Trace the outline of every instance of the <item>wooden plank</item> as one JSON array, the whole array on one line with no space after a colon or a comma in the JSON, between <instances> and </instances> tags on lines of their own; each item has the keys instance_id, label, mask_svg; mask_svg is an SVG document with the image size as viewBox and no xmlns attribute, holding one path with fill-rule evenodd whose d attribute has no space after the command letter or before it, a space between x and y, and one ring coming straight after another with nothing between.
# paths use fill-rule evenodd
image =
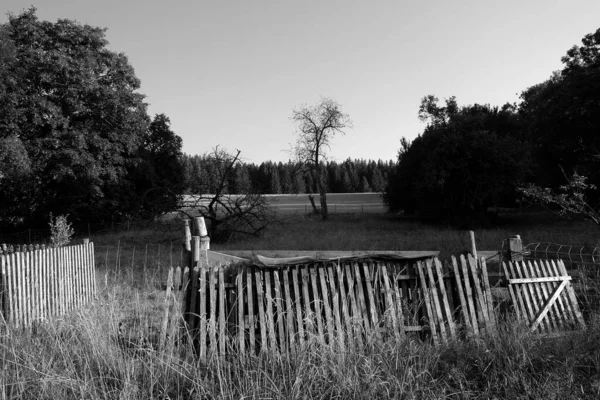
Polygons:
<instances>
[{"instance_id":1,"label":"wooden plank","mask_svg":"<svg viewBox=\"0 0 600 400\"><path fill-rule=\"evenodd\" d=\"M88 282L88 262L89 258L87 249L88 245L83 243L80 248L81 270L82 297L82 304L87 304L89 299L88 298L89 291L88 288L89 287Z\"/></svg>"},{"instance_id":2,"label":"wooden plank","mask_svg":"<svg viewBox=\"0 0 600 400\"><path fill-rule=\"evenodd\" d=\"M405 319L403 313L403 305L401 293L402 288L401 290L398 286L398 282L394 274L394 266L390 264L390 268L389 272L391 273L392 277L390 284L392 291L393 301L395 305L396 316L400 338L404 337L406 331L405 326ZM403 291L406 295L405 299L408 303L408 290ZM404 289L407 287L407 283L405 281L401 283Z\"/></svg>"},{"instance_id":3,"label":"wooden plank","mask_svg":"<svg viewBox=\"0 0 600 400\"><path fill-rule=\"evenodd\" d=\"M443 341L446 341L448 338L446 330L445 323L436 285L432 268L433 260L427 259L425 262L429 284L429 292L432 299L432 303L434 310L436 321L440 330L440 334Z\"/></svg>"},{"instance_id":4,"label":"wooden plank","mask_svg":"<svg viewBox=\"0 0 600 400\"><path fill-rule=\"evenodd\" d=\"M32 280L30 264L30 253L26 251L21 253L22 257L22 264L24 275L25 302L25 309L24 307L25 315L24 326L29 327L31 326L32 319L32 292L31 288Z\"/></svg>"},{"instance_id":5,"label":"wooden plank","mask_svg":"<svg viewBox=\"0 0 600 400\"><path fill-rule=\"evenodd\" d=\"M286 312L284 312L283 307L283 302L281 290L281 284L279 276L280 271L275 270L273 271L275 294L275 304L277 308L277 312L275 314L277 322L279 345L280 350L282 353L287 352L289 348L286 339L286 335L284 325L284 320L289 319Z\"/></svg>"},{"instance_id":6,"label":"wooden plank","mask_svg":"<svg viewBox=\"0 0 600 400\"><path fill-rule=\"evenodd\" d=\"M24 326L29 327L31 326L32 315L31 310L32 310L31 297L31 273L29 259L29 254L27 251L20 253L22 258L22 263L24 287L24 293L25 297L24 302Z\"/></svg>"},{"instance_id":7,"label":"wooden plank","mask_svg":"<svg viewBox=\"0 0 600 400\"><path fill-rule=\"evenodd\" d=\"M560 285L554 290L550 297L543 306L538 313L533 323L530 328L532 332L536 330L537 327L541 322L547 314L550 309L554 304L558 297L561 293L563 289L567 286L568 281L562 281Z\"/></svg>"},{"instance_id":8,"label":"wooden plank","mask_svg":"<svg viewBox=\"0 0 600 400\"><path fill-rule=\"evenodd\" d=\"M39 280L40 276L38 255L35 250L28 251L30 262L31 283L30 287L32 291L32 323L39 322L40 316L40 308L42 301L41 294L39 288Z\"/></svg>"},{"instance_id":9,"label":"wooden plank","mask_svg":"<svg viewBox=\"0 0 600 400\"><path fill-rule=\"evenodd\" d=\"M239 270L235 277L236 291L237 296L236 300L237 304L237 317L236 332L239 350L240 354L245 355L245 326L244 322L245 318L244 301L243 274L243 271Z\"/></svg>"},{"instance_id":10,"label":"wooden plank","mask_svg":"<svg viewBox=\"0 0 600 400\"><path fill-rule=\"evenodd\" d=\"M337 341L340 351L345 352L344 339L344 330L342 326L340 314L341 303L340 302L340 295L341 291L336 288L336 281L333 268L330 262L327 267L328 279L332 300L331 306L334 318L335 324L335 333Z\"/></svg>"},{"instance_id":11,"label":"wooden plank","mask_svg":"<svg viewBox=\"0 0 600 400\"><path fill-rule=\"evenodd\" d=\"M363 285L363 279L360 273L357 262L350 262L352 270L354 274L353 278L354 282L356 304L357 306L358 314L362 320L361 322L366 332L370 330L369 314L368 313L364 294Z\"/></svg>"},{"instance_id":12,"label":"wooden plank","mask_svg":"<svg viewBox=\"0 0 600 400\"><path fill-rule=\"evenodd\" d=\"M369 341L369 337L371 332L372 332L372 328L369 322L368 312L366 307L366 303L363 288L363 283L359 268L357 262L352 262L354 273L355 288L356 292L355 296L357 304L358 314L362 319L363 323L363 327L366 337L367 342Z\"/></svg>"},{"instance_id":13,"label":"wooden plank","mask_svg":"<svg viewBox=\"0 0 600 400\"><path fill-rule=\"evenodd\" d=\"M365 279L365 287L367 294L366 298L368 299L369 304L368 308L371 321L372 333L376 340L380 340L379 329L379 319L376 310L374 291L375 290L374 285L371 285L372 278L368 268L365 262L361 262L363 271Z\"/></svg>"},{"instance_id":14,"label":"wooden plank","mask_svg":"<svg viewBox=\"0 0 600 400\"><path fill-rule=\"evenodd\" d=\"M475 306L475 302L473 298L473 293L470 282L470 275L468 271L467 262L464 255L460 255L461 269L463 274L466 294L470 317L471 324L473 328L473 332L477 337L479 334L479 324L476 310Z\"/></svg>"},{"instance_id":15,"label":"wooden plank","mask_svg":"<svg viewBox=\"0 0 600 400\"><path fill-rule=\"evenodd\" d=\"M483 317L485 324L486 331L490 332L489 328L490 324L491 324L486 302L478 275L476 260L469 254L467 257L473 279L475 290L477 297L477 301L479 304L479 308ZM481 320L477 322L481 327Z\"/></svg>"},{"instance_id":16,"label":"wooden plank","mask_svg":"<svg viewBox=\"0 0 600 400\"><path fill-rule=\"evenodd\" d=\"M207 276L210 272L208 265L201 264L196 272L197 292L197 296L199 297L198 312L198 327L199 333L195 336L199 341L199 353L201 359L205 359L208 354L208 345L207 341L208 337L208 316L210 304L210 294L209 277ZM185 275L186 268L184 271L184 281L186 280ZM188 286L192 282L188 280Z\"/></svg>"},{"instance_id":17,"label":"wooden plank","mask_svg":"<svg viewBox=\"0 0 600 400\"><path fill-rule=\"evenodd\" d=\"M546 306L544 306L540 313L545 313L546 318L549 319L551 327L556 330L559 326L555 310L556 303L555 298L550 306L546 310ZM544 299L544 302L548 302L554 290L548 286L548 282L538 282ZM540 278L545 278L538 264L535 260L531 263L532 267L532 272L536 277ZM557 296L561 295L559 292ZM540 314L538 314L537 320Z\"/></svg>"},{"instance_id":18,"label":"wooden plank","mask_svg":"<svg viewBox=\"0 0 600 400\"><path fill-rule=\"evenodd\" d=\"M482 278L484 286L484 294L487 301L489 321L489 329L493 334L497 334L496 327L496 323L494 305L494 301L492 296L491 289L489 283L489 279L486 262L485 258L481 257L480 262L482 273Z\"/></svg>"},{"instance_id":19,"label":"wooden plank","mask_svg":"<svg viewBox=\"0 0 600 400\"><path fill-rule=\"evenodd\" d=\"M287 325L288 342L291 349L295 349L296 345L294 323L295 318L291 294L290 288L289 275L291 272L291 267L282 270L283 284L285 300L286 315L285 318Z\"/></svg>"},{"instance_id":20,"label":"wooden plank","mask_svg":"<svg viewBox=\"0 0 600 400\"><path fill-rule=\"evenodd\" d=\"M210 313L208 321L209 339L209 343L207 347L207 353L208 357L212 357L217 351L217 339L216 335L217 317L217 286L215 270L214 268L209 266L208 268L209 280L209 289L210 303L209 305Z\"/></svg>"},{"instance_id":21,"label":"wooden plank","mask_svg":"<svg viewBox=\"0 0 600 400\"><path fill-rule=\"evenodd\" d=\"M361 327L363 324L363 320L361 312L355 296L355 288L353 272L348 262L344 266L345 277L348 283L348 299L350 308L349 309L352 313L350 320L352 327L351 332L353 332L353 336L349 343L355 343L362 347L363 341L362 339L363 331Z\"/></svg>"},{"instance_id":22,"label":"wooden plank","mask_svg":"<svg viewBox=\"0 0 600 400\"><path fill-rule=\"evenodd\" d=\"M564 280L571 280L571 277L568 277L561 276L557 277L545 277L525 278L509 279L508 283L511 284L516 284L537 283L547 283L560 282Z\"/></svg>"},{"instance_id":23,"label":"wooden plank","mask_svg":"<svg viewBox=\"0 0 600 400\"><path fill-rule=\"evenodd\" d=\"M308 289L309 285L309 278L308 274L307 265L304 265L300 271L302 280L302 297L304 301L305 318L306 324L306 329L309 333L313 334L316 332L314 322L313 314L312 309L310 303L310 298Z\"/></svg>"},{"instance_id":24,"label":"wooden plank","mask_svg":"<svg viewBox=\"0 0 600 400\"><path fill-rule=\"evenodd\" d=\"M385 319L387 328L392 330L392 333L397 343L400 341L400 335L398 327L397 317L396 305L392 299L392 290L390 285L389 280L387 269L385 263L379 265L382 272L382 277L385 294L386 305L384 314L386 317ZM402 306L399 303L396 304L400 307Z\"/></svg>"},{"instance_id":25,"label":"wooden plank","mask_svg":"<svg viewBox=\"0 0 600 400\"><path fill-rule=\"evenodd\" d=\"M445 287L443 274L441 262L436 258L434 258L433 263L434 264L438 279L438 283L442 300L443 307L445 311L446 317L448 323L448 327L450 332L450 337L456 338L456 328L454 324L453 315L452 311L451 311L448 299L448 294Z\"/></svg>"},{"instance_id":26,"label":"wooden plank","mask_svg":"<svg viewBox=\"0 0 600 400\"><path fill-rule=\"evenodd\" d=\"M224 268L219 265L218 272L218 287L219 309L219 337L218 341L219 345L219 355L224 356L226 351L225 343L226 335L226 318L225 301L226 295L224 277Z\"/></svg>"},{"instance_id":27,"label":"wooden plank","mask_svg":"<svg viewBox=\"0 0 600 400\"><path fill-rule=\"evenodd\" d=\"M473 330L469 316L469 307L465 295L463 288L461 276L459 270L457 261L455 256L451 256L451 262L454 273L454 280L457 287L457 291L459 296L460 304L460 309L463 319L464 323L468 330L472 333L472 329Z\"/></svg>"},{"instance_id":28,"label":"wooden plank","mask_svg":"<svg viewBox=\"0 0 600 400\"><path fill-rule=\"evenodd\" d=\"M82 294L81 276L80 249L80 245L72 246L71 250L73 255L74 275L74 283L75 299L74 303L76 307L80 307L82 304L81 300ZM35 254L37 250L33 255L38 256ZM36 260L37 263L40 260ZM40 282L38 280L36 283Z\"/></svg>"},{"instance_id":29,"label":"wooden plank","mask_svg":"<svg viewBox=\"0 0 600 400\"><path fill-rule=\"evenodd\" d=\"M298 274L299 266L292 266L291 269L293 285L294 292L295 314L297 323L296 328L298 336L297 337L298 344L301 345L305 340L303 321L302 306L301 300L302 298L301 293L299 287L299 279Z\"/></svg>"},{"instance_id":30,"label":"wooden plank","mask_svg":"<svg viewBox=\"0 0 600 400\"><path fill-rule=\"evenodd\" d=\"M244 267L246 275L246 290L248 313L249 339L249 345L251 354L255 355L255 328L256 330L255 322L253 300L253 296L252 271L251 267Z\"/></svg>"},{"instance_id":31,"label":"wooden plank","mask_svg":"<svg viewBox=\"0 0 600 400\"><path fill-rule=\"evenodd\" d=\"M436 323L434 313L435 315L435 311L433 308L431 300L431 296L427 287L426 283L426 279L424 275L424 269L425 267L423 262L419 261L417 263L417 269L419 276L419 280L421 287L421 292L423 296L425 303L427 316L429 324L429 327L434 344L437 345L439 341L437 333Z\"/></svg>"},{"instance_id":32,"label":"wooden plank","mask_svg":"<svg viewBox=\"0 0 600 400\"><path fill-rule=\"evenodd\" d=\"M328 287L327 289L326 279L328 280L326 267L323 263L317 270L321 287L322 299L325 311L325 324L327 328L326 337L326 342L331 344L334 340L335 333L333 328L334 324L329 298Z\"/></svg>"},{"instance_id":33,"label":"wooden plank","mask_svg":"<svg viewBox=\"0 0 600 400\"><path fill-rule=\"evenodd\" d=\"M198 316L199 312L197 306L198 301L197 296L198 298L199 273L200 267L198 266L197 261L192 263L190 273L189 291L190 295L190 299L185 317L188 325L190 334L193 339L197 336Z\"/></svg>"},{"instance_id":34,"label":"wooden plank","mask_svg":"<svg viewBox=\"0 0 600 400\"><path fill-rule=\"evenodd\" d=\"M13 318L13 326L17 328L20 326L21 322L20 323L21 314L20 299L22 292L20 286L20 261L18 258L18 253L12 253L9 255L11 258L12 278L14 294L12 301L14 309Z\"/></svg>"},{"instance_id":35,"label":"wooden plank","mask_svg":"<svg viewBox=\"0 0 600 400\"><path fill-rule=\"evenodd\" d=\"M323 323L322 320L322 304L319 293L318 286L317 265L313 264L310 267L309 274L313 295L313 299L315 311L314 318L317 324L317 332L320 343L325 343Z\"/></svg>"},{"instance_id":36,"label":"wooden plank","mask_svg":"<svg viewBox=\"0 0 600 400\"><path fill-rule=\"evenodd\" d=\"M586 325L582 314L579 307L572 285L568 282L566 289L568 297L572 305L572 308L575 315L577 321L582 328L585 328ZM564 275L569 275L562 260L558 260L557 265L560 272Z\"/></svg>"},{"instance_id":37,"label":"wooden plank","mask_svg":"<svg viewBox=\"0 0 600 400\"><path fill-rule=\"evenodd\" d=\"M61 249L63 253L65 266L66 266L65 279L66 305L65 309L65 313L68 313L72 310L73 306L72 302L73 298L73 291L72 293L73 285L72 280L73 276L71 258L67 247L62 247ZM29 284L30 280L30 276L28 276L27 281ZM28 309L30 310L30 305L28 300ZM28 299L30 298L30 293L28 293ZM29 273L29 267L28 269L28 275Z\"/></svg>"},{"instance_id":38,"label":"wooden plank","mask_svg":"<svg viewBox=\"0 0 600 400\"><path fill-rule=\"evenodd\" d=\"M257 295L257 305L259 319L258 322L260 326L260 335L261 351L268 351L267 336L267 323L265 313L265 306L264 299L262 271L257 268L255 272L255 280Z\"/></svg>"},{"instance_id":39,"label":"wooden plank","mask_svg":"<svg viewBox=\"0 0 600 400\"><path fill-rule=\"evenodd\" d=\"M342 337L341 341L346 341L343 337L345 332L347 339L347 343L349 347L352 347L354 343L353 326L350 315L348 306L347 295L344 279L345 272L343 268L338 261L335 265L335 269L337 278L338 286L339 303L341 306L341 313L340 318L344 325L339 333Z\"/></svg>"}]
</instances>

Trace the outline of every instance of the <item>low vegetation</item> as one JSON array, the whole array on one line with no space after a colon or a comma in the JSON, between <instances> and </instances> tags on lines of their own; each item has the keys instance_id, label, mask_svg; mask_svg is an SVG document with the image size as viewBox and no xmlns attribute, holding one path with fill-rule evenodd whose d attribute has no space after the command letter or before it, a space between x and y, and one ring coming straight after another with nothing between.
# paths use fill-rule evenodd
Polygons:
<instances>
[{"instance_id":1,"label":"low vegetation","mask_svg":"<svg viewBox=\"0 0 600 400\"><path fill-rule=\"evenodd\" d=\"M587 329L554 339L528 335L525 327L510 319L502 321L499 336L444 344L437 347L409 338L400 344L385 342L341 354L332 348L309 346L291 357L272 354L250 357L232 355L224 359L214 358L204 362L198 361L187 346L181 343L172 354L157 346L158 325L164 309L165 266L178 264L180 229L174 225L172 230L133 232L94 238L97 249L98 298L93 304L67 317L41 324L31 331L2 330L0 338L0 398L181 399L203 398L212 399L266 398L271 399L337 398L342 399L387 398L426 399L518 398L539 399L596 399L600 394L600 316L596 311L590 315ZM262 238L230 244L213 243L213 248L328 249L435 249L459 251L468 248L467 237L460 232L384 216L334 216L328 224L316 219L300 218L267 232ZM585 232L580 223L550 221L542 216L529 220L530 229L508 220L505 228L477 231L478 247L492 250L508 234L519 233L531 240L552 240L577 243L597 237L593 232ZM163 243L161 253L144 256L145 243Z\"/></svg>"}]
</instances>

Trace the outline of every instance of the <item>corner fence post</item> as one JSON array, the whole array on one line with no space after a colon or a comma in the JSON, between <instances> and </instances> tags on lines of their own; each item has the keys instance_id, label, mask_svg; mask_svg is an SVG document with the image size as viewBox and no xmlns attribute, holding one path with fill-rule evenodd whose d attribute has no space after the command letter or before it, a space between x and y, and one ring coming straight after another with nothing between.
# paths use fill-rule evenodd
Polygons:
<instances>
[{"instance_id":1,"label":"corner fence post","mask_svg":"<svg viewBox=\"0 0 600 400\"><path fill-rule=\"evenodd\" d=\"M208 235L204 217L197 217L194 219L195 231L196 235L200 237L200 249L203 253L207 260L207 252L210 248L210 239Z\"/></svg>"},{"instance_id":2,"label":"corner fence post","mask_svg":"<svg viewBox=\"0 0 600 400\"><path fill-rule=\"evenodd\" d=\"M509 243L509 251L508 255L510 260L514 262L517 261L523 261L523 247L520 235L515 235L510 237L508 241Z\"/></svg>"}]
</instances>

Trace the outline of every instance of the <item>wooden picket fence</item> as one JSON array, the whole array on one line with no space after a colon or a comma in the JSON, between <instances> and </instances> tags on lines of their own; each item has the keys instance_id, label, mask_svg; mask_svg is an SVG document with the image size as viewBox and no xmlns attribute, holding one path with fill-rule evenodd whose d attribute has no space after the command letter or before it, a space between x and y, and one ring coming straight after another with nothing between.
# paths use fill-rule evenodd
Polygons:
<instances>
[{"instance_id":1,"label":"wooden picket fence","mask_svg":"<svg viewBox=\"0 0 600 400\"><path fill-rule=\"evenodd\" d=\"M30 327L34 322L65 314L70 311L89 302L95 297L96 289L94 259L94 245L86 240L84 244L68 246L57 248L49 248L23 252L16 252L0 255L0 311L3 319L14 327Z\"/></svg>"},{"instance_id":2,"label":"wooden picket fence","mask_svg":"<svg viewBox=\"0 0 600 400\"><path fill-rule=\"evenodd\" d=\"M380 340L402 340L407 334L438 343L463 336L495 332L495 319L484 259L478 265L472 257L461 257L444 263L435 258L413 260L381 259L369 257L286 265L274 268L247 263L230 266L209 266L207 262L198 261L194 269L174 270L169 271L169 279L174 279L175 299L179 299L175 308L183 319L187 337L191 337L200 359L216 354L226 354L233 348L238 355L248 352L255 354L261 351L289 352L309 343L316 342L336 347L342 350L361 346ZM179 318L165 315L162 335L178 330Z\"/></svg>"},{"instance_id":3,"label":"wooden picket fence","mask_svg":"<svg viewBox=\"0 0 600 400\"><path fill-rule=\"evenodd\" d=\"M562 260L530 260L526 261L503 262L503 268L517 319L526 322L532 332L543 333L550 333L572 329L574 327L585 327L585 323L569 276Z\"/></svg>"}]
</instances>

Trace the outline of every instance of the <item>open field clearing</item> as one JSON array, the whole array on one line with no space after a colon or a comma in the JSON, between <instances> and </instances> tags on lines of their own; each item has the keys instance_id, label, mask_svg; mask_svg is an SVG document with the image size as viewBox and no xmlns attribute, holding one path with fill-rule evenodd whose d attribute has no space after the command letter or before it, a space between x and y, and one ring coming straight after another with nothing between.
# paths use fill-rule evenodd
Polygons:
<instances>
[{"instance_id":1,"label":"open field clearing","mask_svg":"<svg viewBox=\"0 0 600 400\"><path fill-rule=\"evenodd\" d=\"M327 197L329 212L333 214L358 213L382 213L386 211L381 193L329 193ZM272 207L275 212L280 215L292 215L296 214L301 215L313 212L307 194L286 194L284 195L264 195L267 201ZM183 204L187 210L194 211L192 205L206 205L210 202L207 200L198 200L195 196L188 195L184 196ZM314 194L315 204L320 208L320 195ZM234 198L238 195L228 195L224 196Z\"/></svg>"}]
</instances>

